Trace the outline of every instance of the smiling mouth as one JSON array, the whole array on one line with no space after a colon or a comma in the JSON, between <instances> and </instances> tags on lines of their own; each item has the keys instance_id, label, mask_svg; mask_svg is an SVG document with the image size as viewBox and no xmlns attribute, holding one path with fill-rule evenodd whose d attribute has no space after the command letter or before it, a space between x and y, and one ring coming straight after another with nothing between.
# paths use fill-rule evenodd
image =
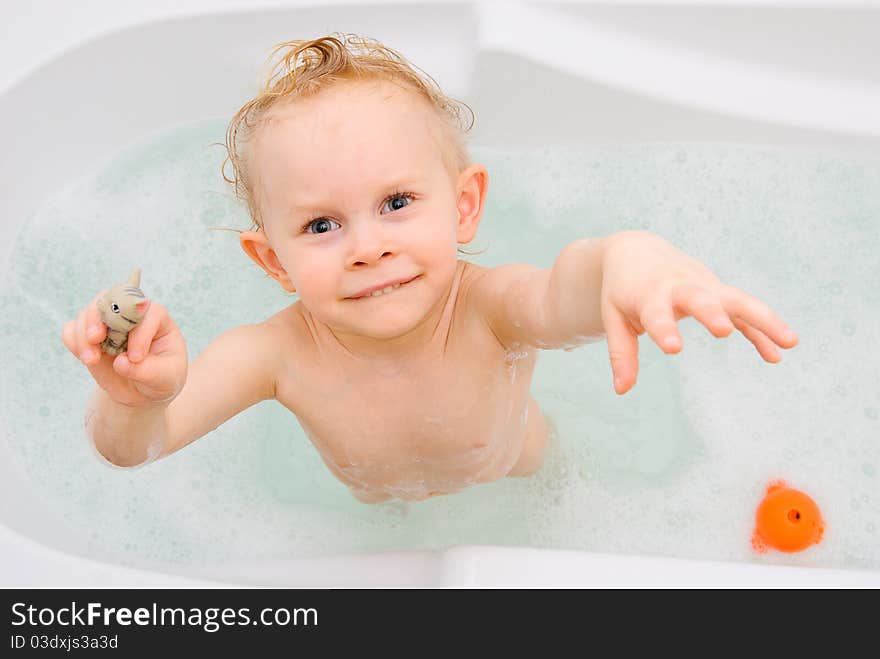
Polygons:
<instances>
[{"instance_id":1,"label":"smiling mouth","mask_svg":"<svg viewBox=\"0 0 880 659\"><path fill-rule=\"evenodd\" d=\"M414 278L396 285L386 287L385 289L380 290L355 298L345 298L351 300L363 300L378 297L383 297L395 292L399 288L406 286L420 278L421 275L418 275Z\"/></svg>"}]
</instances>

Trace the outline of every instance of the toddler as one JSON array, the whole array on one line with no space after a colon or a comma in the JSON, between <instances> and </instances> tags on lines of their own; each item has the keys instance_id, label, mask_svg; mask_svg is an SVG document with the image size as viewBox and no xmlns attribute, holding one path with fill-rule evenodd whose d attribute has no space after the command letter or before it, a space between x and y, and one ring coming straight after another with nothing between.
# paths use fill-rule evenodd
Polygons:
<instances>
[{"instance_id":1,"label":"toddler","mask_svg":"<svg viewBox=\"0 0 880 659\"><path fill-rule=\"evenodd\" d=\"M86 415L86 431L100 454L116 466L131 467L170 455L255 403L274 398L295 415L330 470L360 501L419 500L505 477L531 475L541 466L551 428L529 391L538 349L558 349L606 338L617 394L626 393L637 380L638 336L646 332L668 354L683 348L675 321L690 314L720 338L738 329L769 363L781 360L777 347L793 348L798 338L764 303L722 282L708 269L655 234L627 230L601 238L576 240L562 250L549 270L520 263L488 269L458 258L459 246L474 240L488 191L488 170L468 158L459 104L394 51L373 40L338 34L318 39L281 44L272 55L279 55L262 93L242 107L230 124L226 140L236 193L248 206L254 225L239 235L242 250L284 289L300 299L269 319L224 332L189 365L184 338L165 308L153 300L142 322L129 335L127 352L114 357L98 350L107 333L93 299L62 331L63 343L90 371L98 385Z\"/></svg>"}]
</instances>

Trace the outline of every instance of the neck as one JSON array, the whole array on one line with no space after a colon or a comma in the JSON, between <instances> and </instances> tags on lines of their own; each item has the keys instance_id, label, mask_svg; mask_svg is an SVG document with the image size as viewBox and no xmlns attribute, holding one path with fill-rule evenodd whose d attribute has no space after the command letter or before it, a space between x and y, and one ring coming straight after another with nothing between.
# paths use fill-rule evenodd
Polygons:
<instances>
[{"instance_id":1,"label":"neck","mask_svg":"<svg viewBox=\"0 0 880 659\"><path fill-rule=\"evenodd\" d=\"M438 345L444 350L450 326L452 312L455 307L459 285L465 262L459 260L454 276L444 292L421 321L406 333L392 338L380 339L338 331L312 318L312 323L318 330L320 340L333 348L333 352L339 354L361 366L372 369L390 368L397 372L404 365L434 353L433 348Z\"/></svg>"}]
</instances>

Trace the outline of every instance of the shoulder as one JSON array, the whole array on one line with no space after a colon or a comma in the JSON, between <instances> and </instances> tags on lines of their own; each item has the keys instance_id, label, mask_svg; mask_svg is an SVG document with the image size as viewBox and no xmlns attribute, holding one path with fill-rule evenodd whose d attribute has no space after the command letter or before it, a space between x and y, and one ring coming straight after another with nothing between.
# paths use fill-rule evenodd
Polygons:
<instances>
[{"instance_id":1,"label":"shoulder","mask_svg":"<svg viewBox=\"0 0 880 659\"><path fill-rule=\"evenodd\" d=\"M222 336L218 347L228 356L228 360L242 366L230 367L222 376L238 379L241 386L254 387L262 390L268 388L268 394L265 390L260 399L270 398L277 399L280 393L289 390L287 383L299 373L303 354L303 336L308 334L298 302L288 306L261 322L235 327ZM246 365L247 371L239 370Z\"/></svg>"},{"instance_id":2,"label":"shoulder","mask_svg":"<svg viewBox=\"0 0 880 659\"><path fill-rule=\"evenodd\" d=\"M302 317L301 306L300 301L287 306L269 318L258 324L267 333L291 331L297 326Z\"/></svg>"},{"instance_id":3,"label":"shoulder","mask_svg":"<svg viewBox=\"0 0 880 659\"><path fill-rule=\"evenodd\" d=\"M467 282L468 288L477 291L481 296L504 291L513 283L524 277L541 270L541 268L530 264L518 263L506 264L494 267L484 267L465 261L465 268L462 280L463 284Z\"/></svg>"},{"instance_id":4,"label":"shoulder","mask_svg":"<svg viewBox=\"0 0 880 659\"><path fill-rule=\"evenodd\" d=\"M291 362L292 352L298 343L297 339L301 335L297 311L294 304L289 306L261 322L238 326L228 331L221 337L223 349L231 358L235 357L249 364L251 369L272 380L272 390L276 389L280 366Z\"/></svg>"},{"instance_id":5,"label":"shoulder","mask_svg":"<svg viewBox=\"0 0 880 659\"><path fill-rule=\"evenodd\" d=\"M271 341L281 349L285 356L290 356L290 351L302 345L304 339L308 339L311 335L305 316L304 308L301 302L297 301L281 310L258 325L252 326L259 328L258 332L266 339Z\"/></svg>"},{"instance_id":6,"label":"shoulder","mask_svg":"<svg viewBox=\"0 0 880 659\"><path fill-rule=\"evenodd\" d=\"M466 266L462 281L462 296L470 314L480 319L493 333L502 345L506 347L520 339L519 332L509 326L505 307L508 302L511 289L517 284L525 281L542 270L530 264L516 263L506 264L490 268L478 266L466 261Z\"/></svg>"}]
</instances>

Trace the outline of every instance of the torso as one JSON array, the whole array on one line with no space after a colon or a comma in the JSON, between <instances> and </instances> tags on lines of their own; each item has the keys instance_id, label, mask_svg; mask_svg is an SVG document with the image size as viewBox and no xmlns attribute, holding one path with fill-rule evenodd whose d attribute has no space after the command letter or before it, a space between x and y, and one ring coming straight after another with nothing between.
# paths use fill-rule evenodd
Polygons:
<instances>
[{"instance_id":1,"label":"torso","mask_svg":"<svg viewBox=\"0 0 880 659\"><path fill-rule=\"evenodd\" d=\"M538 419L528 419L529 387L536 360L536 349L502 345L481 317L467 303L468 287L487 269L461 261L434 340L419 357L383 368L358 369L355 363L319 350L303 350L303 346L315 346L308 313L297 302L274 319L283 323L291 339L276 382L276 398L295 415L333 474L357 493L379 493L413 501L457 491L473 483L490 481L505 476L520 456L527 433Z\"/></svg>"}]
</instances>

